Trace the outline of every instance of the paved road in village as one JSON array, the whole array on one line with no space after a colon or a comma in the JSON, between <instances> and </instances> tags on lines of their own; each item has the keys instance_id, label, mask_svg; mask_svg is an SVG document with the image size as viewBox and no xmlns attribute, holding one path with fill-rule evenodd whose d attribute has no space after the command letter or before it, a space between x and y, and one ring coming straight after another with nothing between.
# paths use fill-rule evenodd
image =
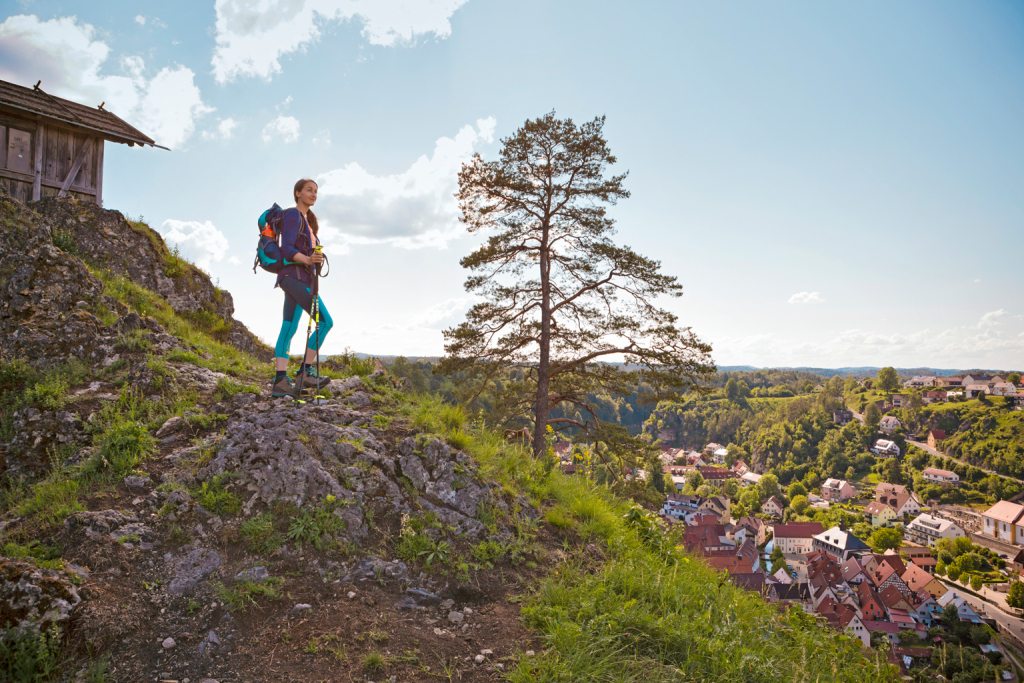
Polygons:
<instances>
[{"instance_id":1,"label":"paved road in village","mask_svg":"<svg viewBox=\"0 0 1024 683\"><path fill-rule=\"evenodd\" d=\"M1024 620L1009 615L993 604L964 591L960 586L940 578L941 582L949 589L954 590L966 600L976 612L985 617L994 619L1001 627L1008 628L1013 635L1024 642Z\"/></svg>"},{"instance_id":2,"label":"paved road in village","mask_svg":"<svg viewBox=\"0 0 1024 683\"><path fill-rule=\"evenodd\" d=\"M1009 479L1024 484L1024 480L999 473L994 471L981 468L976 465L971 465L955 457L942 453L931 447L926 443L911 440L907 438L907 443L911 444L921 449L934 456L943 457L948 458L966 466L973 467L980 469L987 474L994 475Z\"/></svg>"},{"instance_id":3,"label":"paved road in village","mask_svg":"<svg viewBox=\"0 0 1024 683\"><path fill-rule=\"evenodd\" d=\"M952 456L942 453L925 443L907 439L907 442L917 447L934 456L948 458L966 466L973 467L979 467L976 465L972 465ZM981 468L977 468L987 473L1009 479L1024 484L1024 480ZM854 411L848 407L855 419L864 424L864 416Z\"/></svg>"}]
</instances>

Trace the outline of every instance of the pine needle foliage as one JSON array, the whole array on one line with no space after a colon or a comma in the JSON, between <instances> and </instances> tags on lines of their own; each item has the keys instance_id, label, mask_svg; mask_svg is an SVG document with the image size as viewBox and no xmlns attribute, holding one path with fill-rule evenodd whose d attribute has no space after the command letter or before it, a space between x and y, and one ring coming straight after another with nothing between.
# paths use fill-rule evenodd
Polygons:
<instances>
[{"instance_id":1,"label":"pine needle foliage","mask_svg":"<svg viewBox=\"0 0 1024 683\"><path fill-rule=\"evenodd\" d=\"M458 327L446 330L446 356L441 363L441 374L463 377L465 397L478 397L484 392L493 392L494 412L506 421L533 422L535 456L543 453L547 426L593 431L600 423L586 395L604 392L627 396L643 381L652 388L643 398L652 403L701 386L712 378L711 346L700 341L689 328L680 328L675 314L654 305L657 297L680 297L682 288L675 277L660 272L660 264L612 241L615 229L607 208L630 195L623 184L627 174L609 175L607 170L617 162L603 136L604 117L577 126L571 119L558 119L553 112L524 125L503 143L498 160L486 162L477 154L460 171L458 200L468 232L488 234L486 243L460 262L472 272L464 287L481 299ZM562 417L548 415L555 405L563 408ZM510 376L510 367L527 370Z\"/></svg>"}]
</instances>

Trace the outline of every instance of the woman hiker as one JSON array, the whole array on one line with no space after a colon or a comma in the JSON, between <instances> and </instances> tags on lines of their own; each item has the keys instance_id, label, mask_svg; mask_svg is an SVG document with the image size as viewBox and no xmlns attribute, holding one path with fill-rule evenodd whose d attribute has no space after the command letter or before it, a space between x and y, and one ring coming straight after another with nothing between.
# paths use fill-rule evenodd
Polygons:
<instances>
[{"instance_id":1,"label":"woman hiker","mask_svg":"<svg viewBox=\"0 0 1024 683\"><path fill-rule=\"evenodd\" d=\"M285 295L282 325L275 349L276 376L271 395L277 397L288 396L296 398L298 394L296 387L287 374L289 352L292 339L298 329L303 310L310 314L313 301L312 289L325 256L313 247L319 246L317 218L311 209L316 202L318 187L312 179L301 179L295 185L293 191L296 206L284 212L281 224L281 251L286 265L277 275L276 287L280 287ZM333 325L331 316L318 295L317 299L320 319L319 334L310 336L302 364L298 372L304 374L302 385L319 390L330 382L330 378L318 376L313 365L320 347Z\"/></svg>"}]
</instances>

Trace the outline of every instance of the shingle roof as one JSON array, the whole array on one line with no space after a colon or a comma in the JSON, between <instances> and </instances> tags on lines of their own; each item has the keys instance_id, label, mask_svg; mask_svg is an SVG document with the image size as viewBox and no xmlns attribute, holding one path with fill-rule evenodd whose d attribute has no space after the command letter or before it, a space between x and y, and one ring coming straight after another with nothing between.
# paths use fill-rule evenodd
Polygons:
<instances>
[{"instance_id":1,"label":"shingle roof","mask_svg":"<svg viewBox=\"0 0 1024 683\"><path fill-rule=\"evenodd\" d=\"M930 468L926 468L921 472L924 474L930 474L934 476L939 476L949 478L956 476L954 472L947 470L936 468Z\"/></svg>"},{"instance_id":2,"label":"shingle roof","mask_svg":"<svg viewBox=\"0 0 1024 683\"><path fill-rule=\"evenodd\" d=\"M866 506L865 505L864 512L867 514L878 515L887 510L893 511L889 506L876 501L873 501Z\"/></svg>"},{"instance_id":3,"label":"shingle roof","mask_svg":"<svg viewBox=\"0 0 1024 683\"><path fill-rule=\"evenodd\" d=\"M57 120L100 133L106 139L117 142L155 146L159 146L150 138L111 112L104 109L90 107L48 94L40 88L28 88L0 80L0 106L5 106L25 112Z\"/></svg>"},{"instance_id":4,"label":"shingle roof","mask_svg":"<svg viewBox=\"0 0 1024 683\"><path fill-rule=\"evenodd\" d=\"M913 563L900 577L907 585L910 589L916 591L935 580L933 576L929 574L922 568Z\"/></svg>"}]
</instances>

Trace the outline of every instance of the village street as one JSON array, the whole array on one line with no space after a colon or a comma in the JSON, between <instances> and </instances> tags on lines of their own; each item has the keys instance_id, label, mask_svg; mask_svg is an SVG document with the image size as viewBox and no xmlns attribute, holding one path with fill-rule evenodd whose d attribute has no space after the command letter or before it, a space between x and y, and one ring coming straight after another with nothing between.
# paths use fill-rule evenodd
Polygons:
<instances>
[{"instance_id":1,"label":"village street","mask_svg":"<svg viewBox=\"0 0 1024 683\"><path fill-rule=\"evenodd\" d=\"M988 601L964 591L962 586L944 579L940 578L941 582L948 588L955 591L964 598L973 609L982 617L994 619L1000 625L1000 632L1004 629L1009 630L1015 637L1024 643L1024 620L1012 616L1004 612L995 605ZM1020 656L1015 649L1014 654Z\"/></svg>"},{"instance_id":2,"label":"village street","mask_svg":"<svg viewBox=\"0 0 1024 683\"><path fill-rule=\"evenodd\" d=\"M990 470L978 467L977 465L970 465L955 457L942 453L925 443L913 440L908 438L907 443L923 450L931 455L938 457L944 457L969 467L974 467L981 470L987 474L994 475L1013 480L1024 484L1024 480L1019 479Z\"/></svg>"}]
</instances>

